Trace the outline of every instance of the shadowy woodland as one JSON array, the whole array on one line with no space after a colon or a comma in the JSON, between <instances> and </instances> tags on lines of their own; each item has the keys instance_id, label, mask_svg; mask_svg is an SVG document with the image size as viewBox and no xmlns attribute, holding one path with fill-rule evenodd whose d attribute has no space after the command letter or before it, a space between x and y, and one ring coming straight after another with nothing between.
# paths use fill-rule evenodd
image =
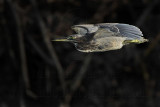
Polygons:
<instances>
[{"instance_id":1,"label":"shadowy woodland","mask_svg":"<svg viewBox=\"0 0 160 107\"><path fill-rule=\"evenodd\" d=\"M0 0L0 107L160 107L160 0ZM73 44L58 42L52 42L51 39L65 37L73 33L70 27L76 24L99 23L125 23L137 26L142 30L145 38L149 39L149 42L137 45L133 44L126 46L119 50L97 53L83 53L76 50Z\"/></svg>"}]
</instances>

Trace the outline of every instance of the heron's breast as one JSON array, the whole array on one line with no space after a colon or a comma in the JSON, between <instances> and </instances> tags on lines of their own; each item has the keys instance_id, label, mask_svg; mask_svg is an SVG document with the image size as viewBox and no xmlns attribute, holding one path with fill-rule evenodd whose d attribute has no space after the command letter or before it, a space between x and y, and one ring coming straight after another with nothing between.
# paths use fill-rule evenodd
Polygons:
<instances>
[{"instance_id":1,"label":"heron's breast","mask_svg":"<svg viewBox=\"0 0 160 107\"><path fill-rule=\"evenodd\" d=\"M118 37L107 37L105 38L100 38L95 41L101 49L107 50L111 50L118 49L122 48L123 44L122 44L124 40L124 38Z\"/></svg>"}]
</instances>

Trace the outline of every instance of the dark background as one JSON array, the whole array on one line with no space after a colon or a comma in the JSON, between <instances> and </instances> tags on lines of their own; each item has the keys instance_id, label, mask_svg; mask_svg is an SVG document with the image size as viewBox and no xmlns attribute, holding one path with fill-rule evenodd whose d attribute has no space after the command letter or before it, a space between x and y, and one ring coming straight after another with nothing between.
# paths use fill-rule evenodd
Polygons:
<instances>
[{"instance_id":1,"label":"dark background","mask_svg":"<svg viewBox=\"0 0 160 107\"><path fill-rule=\"evenodd\" d=\"M0 0L0 107L160 107L160 0ZM99 23L125 23L137 26L142 30L145 38L149 39L149 42L137 45L133 44L126 46L119 50L97 53L83 53L76 50L73 44L58 42L50 42L54 38L65 37L73 33L70 27L76 24Z\"/></svg>"}]
</instances>

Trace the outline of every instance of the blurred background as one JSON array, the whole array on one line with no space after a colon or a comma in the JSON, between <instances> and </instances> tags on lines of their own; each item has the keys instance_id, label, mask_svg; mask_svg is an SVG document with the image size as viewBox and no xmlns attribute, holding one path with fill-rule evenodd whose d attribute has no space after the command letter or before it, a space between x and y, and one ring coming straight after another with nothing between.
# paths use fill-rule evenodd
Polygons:
<instances>
[{"instance_id":1,"label":"blurred background","mask_svg":"<svg viewBox=\"0 0 160 107\"><path fill-rule=\"evenodd\" d=\"M160 107L160 27L160 0L0 0L0 107ZM76 50L72 43L52 42L51 39L65 37L75 32L71 31L71 26L78 24L89 24L91 23L125 23L135 25L141 29L145 38L149 39L149 42L137 45L133 44L126 46L119 50L97 53L83 53Z\"/></svg>"}]
</instances>

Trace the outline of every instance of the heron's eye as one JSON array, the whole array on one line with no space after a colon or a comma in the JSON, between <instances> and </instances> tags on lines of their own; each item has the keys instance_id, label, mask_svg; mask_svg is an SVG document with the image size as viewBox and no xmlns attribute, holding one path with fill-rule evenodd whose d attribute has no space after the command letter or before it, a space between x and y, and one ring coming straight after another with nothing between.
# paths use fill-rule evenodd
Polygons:
<instances>
[{"instance_id":1,"label":"heron's eye","mask_svg":"<svg viewBox=\"0 0 160 107\"><path fill-rule=\"evenodd\" d=\"M76 38L74 36L70 36L69 35L68 40L74 40Z\"/></svg>"}]
</instances>

